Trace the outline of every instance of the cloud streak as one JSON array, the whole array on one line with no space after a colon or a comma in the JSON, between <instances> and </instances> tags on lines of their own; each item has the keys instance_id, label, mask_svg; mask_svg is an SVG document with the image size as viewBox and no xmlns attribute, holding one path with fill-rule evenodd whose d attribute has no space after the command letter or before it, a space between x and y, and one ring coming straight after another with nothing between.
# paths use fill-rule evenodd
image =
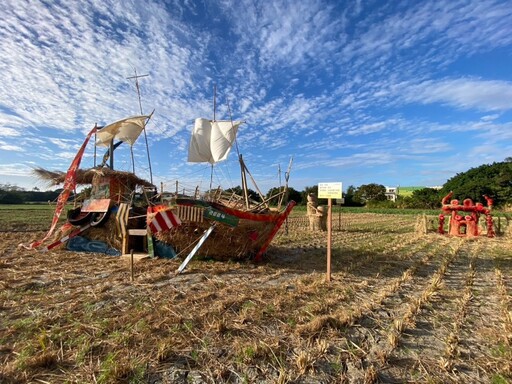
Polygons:
<instances>
[{"instance_id":1,"label":"cloud streak","mask_svg":"<svg viewBox=\"0 0 512 384\"><path fill-rule=\"evenodd\" d=\"M257 173L263 174L270 165L294 155L297 171L321 167L327 172L344 167L357 167L367 182L413 184L426 182L416 170L441 162L446 153L463 151L463 145L484 148L493 155L485 159L497 160L508 146L494 137L508 139L512 110L512 79L509 74L510 56L503 53L512 46L512 5L506 1L483 0L478 2L456 1L388 2L339 2L318 0L257 2L250 0L223 0L208 2L121 2L112 0L75 3L28 3L8 0L0 24L0 69L5 76L0 86L0 164L36 162L50 169L64 166L94 124L103 125L140 112L134 78L135 71L146 76L139 79L143 113L156 111L146 130L157 173L163 182L173 184L176 177L186 178L197 169L185 165L190 127L196 117L213 118L212 87L217 84L217 117L243 119L248 123L240 128L239 141L246 158L258 161ZM405 169L394 174L375 170L378 166ZM131 170L129 156L119 155L125 170ZM144 156L138 156L138 165L147 174ZM482 58L493 64L492 68L477 65ZM449 137L449 132L464 136L464 140ZM89 152L84 162L90 166L93 162ZM299 173L296 179L305 180L306 176ZM144 145L134 147L144 152ZM396 180L408 174L407 180Z\"/></svg>"}]
</instances>

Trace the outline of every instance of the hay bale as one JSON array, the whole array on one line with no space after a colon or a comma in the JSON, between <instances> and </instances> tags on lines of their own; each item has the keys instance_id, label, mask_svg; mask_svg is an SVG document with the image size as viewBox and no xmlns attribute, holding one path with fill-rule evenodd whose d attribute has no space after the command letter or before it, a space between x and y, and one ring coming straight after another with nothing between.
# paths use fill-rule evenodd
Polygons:
<instances>
[{"instance_id":1,"label":"hay bale","mask_svg":"<svg viewBox=\"0 0 512 384\"><path fill-rule=\"evenodd\" d=\"M428 230L428 226L426 213L418 216L416 221L415 228L415 232L419 234L427 234Z\"/></svg>"},{"instance_id":2,"label":"hay bale","mask_svg":"<svg viewBox=\"0 0 512 384\"><path fill-rule=\"evenodd\" d=\"M88 238L91 240L95 240L102 241L108 244L109 247L121 250L122 243L122 239L120 235L117 230L115 216L111 215L108 219L105 224L100 227L92 227L83 232L83 236Z\"/></svg>"}]
</instances>

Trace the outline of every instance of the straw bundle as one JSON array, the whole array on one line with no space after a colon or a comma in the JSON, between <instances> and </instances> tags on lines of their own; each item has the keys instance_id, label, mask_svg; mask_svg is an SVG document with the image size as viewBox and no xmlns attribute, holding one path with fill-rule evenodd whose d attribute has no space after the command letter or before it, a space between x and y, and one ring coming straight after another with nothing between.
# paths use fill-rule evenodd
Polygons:
<instances>
[{"instance_id":1,"label":"straw bundle","mask_svg":"<svg viewBox=\"0 0 512 384\"><path fill-rule=\"evenodd\" d=\"M233 228L220 224L216 226L211 234L199 250L198 253L201 257L210 258L217 260L239 260L248 258L255 255L268 237L274 226L274 222L257 222L241 219L237 227ZM155 237L159 240L172 246L177 253L182 253L186 255L193 247L195 243L214 222L205 221L201 223L195 222L185 222L181 225L170 230L157 233Z\"/></svg>"},{"instance_id":2,"label":"straw bundle","mask_svg":"<svg viewBox=\"0 0 512 384\"><path fill-rule=\"evenodd\" d=\"M103 167L104 168L77 169L75 179L77 184L81 185L93 183L93 178L99 176L111 176L116 178L127 185L137 185L145 187L154 187L154 185L147 181L138 177L134 174L130 172L118 171ZM50 183L50 185L56 185L63 184L67 173L60 171L51 171L41 168L36 168L34 171L37 177Z\"/></svg>"}]
</instances>

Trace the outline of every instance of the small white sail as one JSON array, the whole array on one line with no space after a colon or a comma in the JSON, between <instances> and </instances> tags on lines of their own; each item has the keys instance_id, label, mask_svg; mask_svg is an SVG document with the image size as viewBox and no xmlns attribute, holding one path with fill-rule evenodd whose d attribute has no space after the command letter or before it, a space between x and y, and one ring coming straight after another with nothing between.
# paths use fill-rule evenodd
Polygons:
<instances>
[{"instance_id":1,"label":"small white sail","mask_svg":"<svg viewBox=\"0 0 512 384\"><path fill-rule=\"evenodd\" d=\"M195 124L189 146L188 162L207 162L213 164L226 159L235 140L238 128L242 121L232 121L228 120L212 121L207 119L199 118L195 120Z\"/></svg>"},{"instance_id":2,"label":"small white sail","mask_svg":"<svg viewBox=\"0 0 512 384\"><path fill-rule=\"evenodd\" d=\"M116 139L127 143L133 145L141 133L149 116L135 116L133 117L127 118L108 125L97 131L96 145L101 146L108 147L113 139Z\"/></svg>"}]
</instances>

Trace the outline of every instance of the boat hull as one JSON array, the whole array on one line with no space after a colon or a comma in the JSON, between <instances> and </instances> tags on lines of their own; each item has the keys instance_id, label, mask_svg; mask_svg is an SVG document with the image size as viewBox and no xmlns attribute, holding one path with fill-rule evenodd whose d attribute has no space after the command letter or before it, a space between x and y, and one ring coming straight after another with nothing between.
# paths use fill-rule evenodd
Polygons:
<instances>
[{"instance_id":1,"label":"boat hull","mask_svg":"<svg viewBox=\"0 0 512 384\"><path fill-rule=\"evenodd\" d=\"M239 260L252 258L259 261L282 224L295 205L295 202L291 201L283 212L253 213L230 208L220 204L190 199L178 199L175 206L171 207L179 217L184 207L192 207L199 211L203 211L202 215L190 215L190 217L180 217L181 225L156 233L155 238L173 247L178 254L185 254L191 249L191 245L203 235L210 227L214 226L213 230L198 252L200 257L218 260ZM204 213L212 209L219 213L216 218ZM231 224L235 222L232 218L236 218L236 226Z\"/></svg>"}]
</instances>

